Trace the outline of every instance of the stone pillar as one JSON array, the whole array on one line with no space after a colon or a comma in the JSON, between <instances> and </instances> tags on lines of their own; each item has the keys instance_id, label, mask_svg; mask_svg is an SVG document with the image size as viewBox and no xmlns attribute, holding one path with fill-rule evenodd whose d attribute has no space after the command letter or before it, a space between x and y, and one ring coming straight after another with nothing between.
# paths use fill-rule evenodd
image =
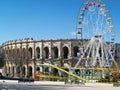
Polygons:
<instances>
[{"instance_id":1,"label":"stone pillar","mask_svg":"<svg viewBox=\"0 0 120 90\"><path fill-rule=\"evenodd\" d=\"M43 42L41 42L40 47L40 59L42 59L43 55Z\"/></svg>"},{"instance_id":2,"label":"stone pillar","mask_svg":"<svg viewBox=\"0 0 120 90\"><path fill-rule=\"evenodd\" d=\"M72 57L72 42L70 40L69 48L69 52L68 59L71 59Z\"/></svg>"},{"instance_id":3,"label":"stone pillar","mask_svg":"<svg viewBox=\"0 0 120 90\"><path fill-rule=\"evenodd\" d=\"M8 68L9 66L7 62L6 63L6 75L9 73Z\"/></svg>"},{"instance_id":4,"label":"stone pillar","mask_svg":"<svg viewBox=\"0 0 120 90\"><path fill-rule=\"evenodd\" d=\"M14 77L17 77L16 70L16 66L14 66Z\"/></svg>"},{"instance_id":5,"label":"stone pillar","mask_svg":"<svg viewBox=\"0 0 120 90\"><path fill-rule=\"evenodd\" d=\"M50 41L49 52L49 59L53 58L52 57L52 50L53 46L52 48L53 44L52 46L52 40Z\"/></svg>"},{"instance_id":6,"label":"stone pillar","mask_svg":"<svg viewBox=\"0 0 120 90\"><path fill-rule=\"evenodd\" d=\"M15 77L18 77L17 68L17 64L15 67Z\"/></svg>"},{"instance_id":7,"label":"stone pillar","mask_svg":"<svg viewBox=\"0 0 120 90\"><path fill-rule=\"evenodd\" d=\"M32 51L32 59L34 59L36 55L35 54L35 50L36 52L35 46L36 42L34 40L33 44L32 48L33 46Z\"/></svg>"},{"instance_id":8,"label":"stone pillar","mask_svg":"<svg viewBox=\"0 0 120 90\"><path fill-rule=\"evenodd\" d=\"M27 79L27 75L29 74L27 74L28 70L26 69L28 69L26 65L25 67L25 76Z\"/></svg>"},{"instance_id":9,"label":"stone pillar","mask_svg":"<svg viewBox=\"0 0 120 90\"><path fill-rule=\"evenodd\" d=\"M35 68L33 63L32 68L32 78L34 78L35 72Z\"/></svg>"},{"instance_id":10,"label":"stone pillar","mask_svg":"<svg viewBox=\"0 0 120 90\"><path fill-rule=\"evenodd\" d=\"M6 46L3 50L4 59L7 59L6 55L7 57L7 55L6 51L7 53Z\"/></svg>"},{"instance_id":11,"label":"stone pillar","mask_svg":"<svg viewBox=\"0 0 120 90\"><path fill-rule=\"evenodd\" d=\"M63 51L62 46L62 42L61 40L59 46L58 51L58 55L60 58L63 57L62 52Z\"/></svg>"},{"instance_id":12,"label":"stone pillar","mask_svg":"<svg viewBox=\"0 0 120 90\"><path fill-rule=\"evenodd\" d=\"M10 75L8 76L12 77L12 66L10 66Z\"/></svg>"},{"instance_id":13,"label":"stone pillar","mask_svg":"<svg viewBox=\"0 0 120 90\"><path fill-rule=\"evenodd\" d=\"M8 66L8 76L10 76L10 66Z\"/></svg>"},{"instance_id":14,"label":"stone pillar","mask_svg":"<svg viewBox=\"0 0 120 90\"><path fill-rule=\"evenodd\" d=\"M6 63L2 69L3 71L2 72L3 76L6 76L7 70L7 68Z\"/></svg>"},{"instance_id":15,"label":"stone pillar","mask_svg":"<svg viewBox=\"0 0 120 90\"><path fill-rule=\"evenodd\" d=\"M43 53L44 55L43 50L44 50L43 43L43 39L41 42L40 53L42 54L40 55L41 63L44 63L44 56Z\"/></svg>"},{"instance_id":16,"label":"stone pillar","mask_svg":"<svg viewBox=\"0 0 120 90\"><path fill-rule=\"evenodd\" d=\"M64 66L63 61L63 55L62 51L63 53L62 41L61 39L60 41L58 51L58 55L60 66L63 67Z\"/></svg>"}]
</instances>

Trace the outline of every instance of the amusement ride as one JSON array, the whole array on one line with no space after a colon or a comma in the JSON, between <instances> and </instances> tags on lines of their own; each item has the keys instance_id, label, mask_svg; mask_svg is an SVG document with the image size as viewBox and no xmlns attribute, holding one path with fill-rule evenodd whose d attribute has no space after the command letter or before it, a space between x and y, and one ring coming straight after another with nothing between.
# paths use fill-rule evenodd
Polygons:
<instances>
[{"instance_id":1,"label":"amusement ride","mask_svg":"<svg viewBox=\"0 0 120 90\"><path fill-rule=\"evenodd\" d=\"M110 12L106 7L106 6L103 2L103 0L85 0L87 1L83 3L80 9L77 20L76 31L76 39L80 38L78 39L81 40L77 43L80 43L79 48L79 53L80 53L78 62L72 67L70 68L65 69L64 67L61 67L50 64L39 64L36 66L47 67L49 68L49 73L45 74L42 72L38 74L36 74L39 78L41 80L53 80L71 82L98 82L104 79L107 79L107 81L110 81L112 73L118 71L119 69L119 68L114 58L115 56L115 33L112 18L110 14ZM51 73L54 68L58 70L58 74L56 75ZM87 39L88 41L86 44L83 39Z\"/></svg>"},{"instance_id":2,"label":"amusement ride","mask_svg":"<svg viewBox=\"0 0 120 90\"><path fill-rule=\"evenodd\" d=\"M87 45L82 47L85 48L78 62L75 66L75 68L79 66L81 62L82 65L82 59L85 58L86 58L86 60L84 64L84 66L89 67L113 67L113 66L117 67L117 64L114 59L115 49L115 42L114 44L115 38L115 34L112 21L112 17L110 16L109 11L106 7L106 5L101 1L103 0L87 0L82 6L80 10L79 17L78 15L77 32L77 37L80 36L82 41L83 38L85 38L89 39L89 41ZM109 46L105 40L109 41Z\"/></svg>"}]
</instances>

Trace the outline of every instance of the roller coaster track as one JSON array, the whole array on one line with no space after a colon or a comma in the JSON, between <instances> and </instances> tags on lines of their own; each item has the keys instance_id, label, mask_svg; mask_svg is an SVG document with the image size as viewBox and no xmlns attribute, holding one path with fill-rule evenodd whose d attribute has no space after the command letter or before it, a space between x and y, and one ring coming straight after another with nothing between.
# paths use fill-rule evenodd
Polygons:
<instances>
[{"instance_id":1,"label":"roller coaster track","mask_svg":"<svg viewBox=\"0 0 120 90\"><path fill-rule=\"evenodd\" d=\"M85 78L83 78L77 75L72 73L72 72L67 71L62 68L60 68L54 65L49 64L48 66L49 66L63 72L67 74L76 78L76 79L88 82L91 81ZM40 65L36 65L39 66L43 66L45 64L38 64Z\"/></svg>"},{"instance_id":2,"label":"roller coaster track","mask_svg":"<svg viewBox=\"0 0 120 90\"><path fill-rule=\"evenodd\" d=\"M51 64L48 64L48 65L47 64L39 64L35 66L48 66L48 67L51 67L54 68L69 75L69 76L75 77L76 79L81 80L86 82L90 82L90 79L85 78L79 76L75 74L73 72L70 72L65 70L67 68L64 68L64 67L59 67ZM70 70L78 69L78 70L97 70L97 71L110 71L110 72L116 72L116 71L120 70L120 69L117 68L70 68ZM43 75L43 74L39 75L39 76L42 76L42 77L53 77L53 76L47 76L47 75ZM64 77L54 76L54 78L63 78ZM68 69L68 68L67 69Z\"/></svg>"}]
</instances>

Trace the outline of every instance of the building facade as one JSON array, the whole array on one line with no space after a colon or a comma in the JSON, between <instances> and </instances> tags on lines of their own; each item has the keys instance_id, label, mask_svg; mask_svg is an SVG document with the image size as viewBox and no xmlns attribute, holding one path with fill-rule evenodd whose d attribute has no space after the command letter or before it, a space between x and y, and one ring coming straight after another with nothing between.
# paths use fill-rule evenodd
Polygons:
<instances>
[{"instance_id":1,"label":"building facade","mask_svg":"<svg viewBox=\"0 0 120 90\"><path fill-rule=\"evenodd\" d=\"M66 65L70 66L70 67L75 65L79 58L79 56L82 52L81 43L80 45L81 40L77 39L67 39L49 40L34 40L31 38L24 38L26 39L14 40L3 43L2 48L2 52L4 61L3 74L4 76L15 77L34 77L35 70L36 71L42 71L42 70L38 65L36 68L36 65L37 63L42 64L48 63L51 64L56 64L57 66L61 66L61 67ZM116 54L115 59L119 64L120 62L120 44L116 44ZM86 44L87 44L88 40L84 40L83 43Z\"/></svg>"}]
</instances>

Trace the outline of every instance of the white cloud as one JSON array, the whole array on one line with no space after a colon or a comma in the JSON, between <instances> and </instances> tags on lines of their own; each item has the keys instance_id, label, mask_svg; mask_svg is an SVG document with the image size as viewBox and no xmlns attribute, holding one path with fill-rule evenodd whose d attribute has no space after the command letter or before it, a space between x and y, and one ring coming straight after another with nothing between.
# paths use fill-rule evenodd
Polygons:
<instances>
[{"instance_id":1,"label":"white cloud","mask_svg":"<svg viewBox=\"0 0 120 90\"><path fill-rule=\"evenodd\" d=\"M70 32L71 35L74 36L76 35L76 32Z\"/></svg>"}]
</instances>

